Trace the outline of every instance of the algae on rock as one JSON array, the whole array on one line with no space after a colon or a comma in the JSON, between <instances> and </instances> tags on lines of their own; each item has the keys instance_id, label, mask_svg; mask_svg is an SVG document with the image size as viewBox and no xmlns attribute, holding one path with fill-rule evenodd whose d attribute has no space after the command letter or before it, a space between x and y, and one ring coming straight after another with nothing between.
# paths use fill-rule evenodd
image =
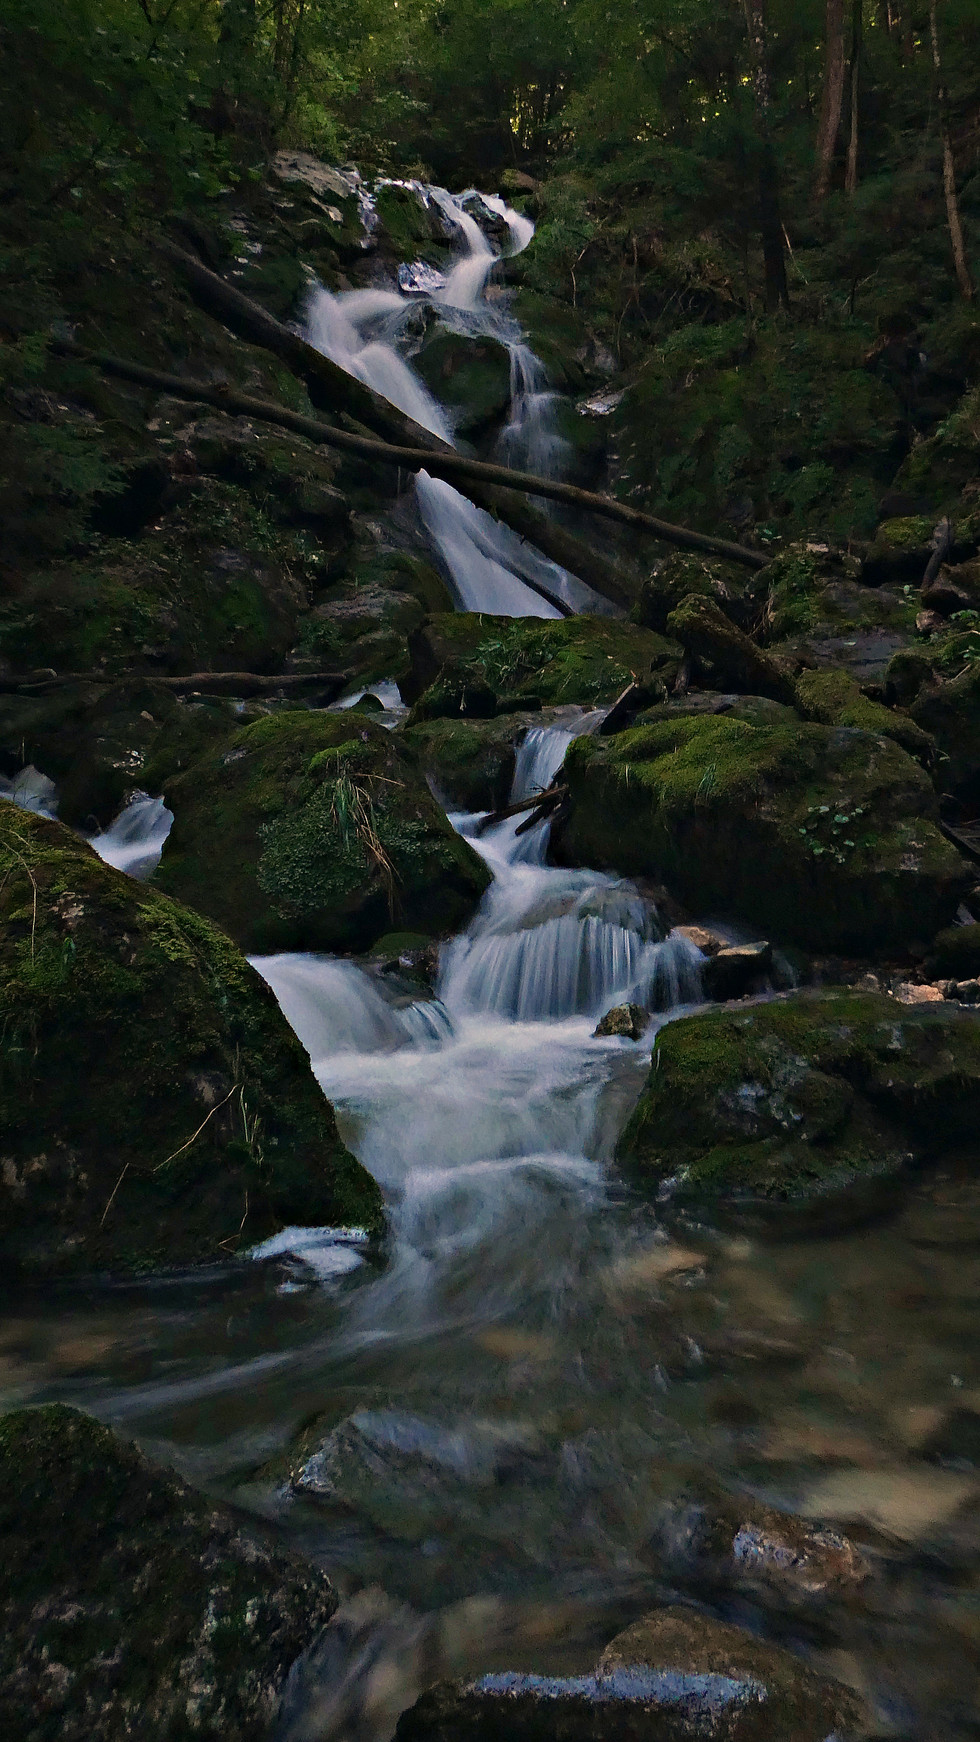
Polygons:
<instances>
[{"instance_id":1,"label":"algae on rock","mask_svg":"<svg viewBox=\"0 0 980 1742\"><path fill-rule=\"evenodd\" d=\"M844 991L793 995L766 1003L705 1011L665 1025L659 1033L648 1082L616 1149L618 1163L641 1191L657 1194L669 1180L674 1203L703 1211L712 1207L754 1213L785 1211L843 1219L887 1202L896 1181L912 1160L954 1144L977 1148L974 1112L980 1087L980 1023L947 1005L904 1006L883 995Z\"/></svg>"},{"instance_id":2,"label":"algae on rock","mask_svg":"<svg viewBox=\"0 0 980 1742\"><path fill-rule=\"evenodd\" d=\"M729 914L764 927L767 936L806 948L843 950L904 949L949 923L974 876L969 866L938 831L934 790L921 768L893 741L861 729L794 723L754 724L717 714L656 721L609 738L578 738L566 756L563 777L571 793L572 812L558 844L566 861L664 880L678 898L695 911Z\"/></svg>"},{"instance_id":3,"label":"algae on rock","mask_svg":"<svg viewBox=\"0 0 980 1742\"><path fill-rule=\"evenodd\" d=\"M436 936L462 927L489 883L489 873L470 845L457 835L428 791L412 757L392 735L363 716L288 709L247 726L164 788L175 819L158 876L160 886L213 918L247 949L365 949L391 929L417 930Z\"/></svg>"},{"instance_id":4,"label":"algae on rock","mask_svg":"<svg viewBox=\"0 0 980 1742\"><path fill-rule=\"evenodd\" d=\"M3 1016L0 1032L0 1125L4 1131L0 1192L0 1254L8 1268L25 1275L137 1271L222 1259L293 1222L381 1228L381 1198L376 1184L339 1140L332 1112L270 991L229 939L201 916L103 864L90 848L58 824L3 803L0 807L0 970Z\"/></svg>"},{"instance_id":5,"label":"algae on rock","mask_svg":"<svg viewBox=\"0 0 980 1742\"><path fill-rule=\"evenodd\" d=\"M289 1667L336 1611L336 1596L325 1575L250 1531L226 1508L192 1491L173 1472L152 1467L137 1448L78 1410L51 1404L0 1416L0 1530L5 1547L0 1578L0 1728L6 1736L76 1742L189 1742L193 1736L234 1736L237 1742L265 1742Z\"/></svg>"}]
</instances>

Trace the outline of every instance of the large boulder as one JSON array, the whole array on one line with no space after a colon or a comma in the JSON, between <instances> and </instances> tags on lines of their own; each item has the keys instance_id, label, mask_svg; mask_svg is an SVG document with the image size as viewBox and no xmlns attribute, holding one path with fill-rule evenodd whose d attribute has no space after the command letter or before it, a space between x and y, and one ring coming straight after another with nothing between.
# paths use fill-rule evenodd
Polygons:
<instances>
[{"instance_id":1,"label":"large boulder","mask_svg":"<svg viewBox=\"0 0 980 1742\"><path fill-rule=\"evenodd\" d=\"M255 721L165 786L166 801L176 817L159 872L160 886L219 922L244 947L251 951L365 949L386 932L401 928L438 936L458 929L469 919L489 881L488 870L469 844L456 834L428 790L413 758L391 734L361 715L288 710Z\"/></svg>"},{"instance_id":2,"label":"large boulder","mask_svg":"<svg viewBox=\"0 0 980 1742\"><path fill-rule=\"evenodd\" d=\"M937 801L924 771L891 739L858 729L780 721L769 726L712 714L656 721L609 738L579 738L566 756L563 777L570 790L572 810L559 847L565 860L662 880L694 911L729 915L763 927L767 936L806 948L868 951L924 941L951 919L974 874L933 822Z\"/></svg>"},{"instance_id":3,"label":"large boulder","mask_svg":"<svg viewBox=\"0 0 980 1742\"><path fill-rule=\"evenodd\" d=\"M632 615L640 625L663 634L667 633L668 618L673 610L690 596L699 596L715 603L737 622L746 608L742 596L745 590L744 574L739 575L734 565L692 553L677 551L661 561L644 581Z\"/></svg>"},{"instance_id":4,"label":"large boulder","mask_svg":"<svg viewBox=\"0 0 980 1742\"><path fill-rule=\"evenodd\" d=\"M892 738L918 760L928 759L933 748L932 738L904 714L866 696L856 681L847 671L823 669L803 671L796 680L796 704L805 718L828 725L857 728Z\"/></svg>"},{"instance_id":5,"label":"large boulder","mask_svg":"<svg viewBox=\"0 0 980 1742\"><path fill-rule=\"evenodd\" d=\"M674 1204L766 1217L782 1211L832 1221L862 1213L887 1201L898 1178L914 1158L954 1145L976 1148L975 1108L980 1086L980 1026L973 1017L942 1004L904 1006L883 995L835 992L816 995L798 994L760 1004L708 1011L667 1024L660 1032L649 1080L617 1147L618 1164L642 1191L656 1194L670 1181Z\"/></svg>"},{"instance_id":6,"label":"large boulder","mask_svg":"<svg viewBox=\"0 0 980 1742\"><path fill-rule=\"evenodd\" d=\"M547 723L540 713L526 712L481 719L441 717L414 725L404 734L437 792L451 804L469 811L497 809L508 803L515 769L517 745L530 725Z\"/></svg>"},{"instance_id":7,"label":"large boulder","mask_svg":"<svg viewBox=\"0 0 980 1742\"><path fill-rule=\"evenodd\" d=\"M500 618L476 612L434 616L411 637L412 675L404 693L416 703L415 719L426 719L472 712L484 715L566 703L598 706L611 703L634 679L651 702L671 689L683 662L683 650L677 642L624 621L584 616L552 621ZM460 697L468 689L483 697L479 707L460 708Z\"/></svg>"},{"instance_id":8,"label":"large boulder","mask_svg":"<svg viewBox=\"0 0 980 1742\"><path fill-rule=\"evenodd\" d=\"M937 778L942 790L968 805L970 815L980 797L980 663L973 658L951 677L926 684L920 691L911 708L912 719L921 728L934 736L939 753Z\"/></svg>"},{"instance_id":9,"label":"large boulder","mask_svg":"<svg viewBox=\"0 0 980 1742\"><path fill-rule=\"evenodd\" d=\"M591 1674L551 1676L514 1672L491 1673L469 1682L442 1683L429 1690L399 1721L395 1742L611 1742L795 1742L851 1742L870 1733L869 1715L855 1694L813 1673L788 1652L732 1626L687 1609L667 1608L650 1613L614 1638Z\"/></svg>"},{"instance_id":10,"label":"large boulder","mask_svg":"<svg viewBox=\"0 0 980 1742\"><path fill-rule=\"evenodd\" d=\"M177 1742L177 1738L234 1736L237 1742L265 1742L289 1666L329 1620L337 1605L332 1586L321 1572L263 1541L227 1509L192 1492L170 1472L153 1468L135 1446L74 1409L53 1405L0 1416L0 1531L5 1545L0 1579L0 1728L11 1738L58 1738L58 1742Z\"/></svg>"},{"instance_id":11,"label":"large boulder","mask_svg":"<svg viewBox=\"0 0 980 1742\"><path fill-rule=\"evenodd\" d=\"M58 824L0 803L0 1129L0 1259L6 1270L26 1276L101 1271L128 1272L221 1259L291 1223L381 1227L381 1201L375 1183L339 1140L332 1112L272 995L232 942L202 917L103 864L90 848Z\"/></svg>"}]
</instances>

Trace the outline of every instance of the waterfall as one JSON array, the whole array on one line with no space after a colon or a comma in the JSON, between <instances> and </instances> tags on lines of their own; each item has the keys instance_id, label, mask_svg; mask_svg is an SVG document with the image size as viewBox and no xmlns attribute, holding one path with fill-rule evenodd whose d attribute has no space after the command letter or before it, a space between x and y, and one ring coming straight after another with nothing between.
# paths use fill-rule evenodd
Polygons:
<instances>
[{"instance_id":1,"label":"waterfall","mask_svg":"<svg viewBox=\"0 0 980 1742\"><path fill-rule=\"evenodd\" d=\"M567 446L554 427L555 395L548 389L545 369L526 343L518 323L484 295L499 255L466 204L476 198L506 223L513 254L523 251L533 235L533 224L497 196L477 195L474 189L457 197L442 188L408 184L420 199L436 208L463 248L447 275L433 274L420 263L400 267L395 288L332 293L319 286L310 298L306 320L308 342L441 439L453 442L451 420L399 350L414 309L427 306L447 328L473 338L489 337L506 348L510 358L511 405L499 450L508 463L554 477L561 472ZM452 487L422 471L415 484L419 514L461 609L554 619L562 614L524 581L533 579L574 610L609 611L606 602Z\"/></svg>"},{"instance_id":2,"label":"waterfall","mask_svg":"<svg viewBox=\"0 0 980 1742\"><path fill-rule=\"evenodd\" d=\"M107 830L90 837L90 845L106 863L136 878L144 879L149 877L158 864L174 818L160 798L152 798L144 793L137 793L115 819Z\"/></svg>"}]
</instances>

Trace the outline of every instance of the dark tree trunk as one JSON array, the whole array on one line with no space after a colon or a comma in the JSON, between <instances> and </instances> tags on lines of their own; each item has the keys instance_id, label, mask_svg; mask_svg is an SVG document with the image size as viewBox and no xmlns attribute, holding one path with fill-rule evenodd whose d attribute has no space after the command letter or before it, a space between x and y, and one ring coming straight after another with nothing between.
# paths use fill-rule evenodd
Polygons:
<instances>
[{"instance_id":1,"label":"dark tree trunk","mask_svg":"<svg viewBox=\"0 0 980 1742\"><path fill-rule=\"evenodd\" d=\"M846 193L852 194L856 191L858 183L859 113L860 76L863 30L863 0L852 0L852 28L850 78L850 129L845 184Z\"/></svg>"},{"instance_id":2,"label":"dark tree trunk","mask_svg":"<svg viewBox=\"0 0 980 1742\"><path fill-rule=\"evenodd\" d=\"M765 305L768 313L776 312L780 307L790 308L790 301L786 271L786 245L780 205L778 166L771 133L771 88L764 0L743 0L749 45L752 58L756 122L759 143L758 156L759 214L765 273Z\"/></svg>"},{"instance_id":3,"label":"dark tree trunk","mask_svg":"<svg viewBox=\"0 0 980 1742\"><path fill-rule=\"evenodd\" d=\"M943 156L943 182L949 232L957 281L964 298L971 301L976 293L966 254L965 243L957 196L955 168L949 126L947 94L942 64L937 19L937 0L930 0L930 32L936 87L936 97Z\"/></svg>"},{"instance_id":4,"label":"dark tree trunk","mask_svg":"<svg viewBox=\"0 0 980 1742\"><path fill-rule=\"evenodd\" d=\"M825 44L825 71L816 145L816 174L814 192L817 201L825 199L829 190L842 115L846 64L844 29L844 0L827 0Z\"/></svg>"}]
</instances>

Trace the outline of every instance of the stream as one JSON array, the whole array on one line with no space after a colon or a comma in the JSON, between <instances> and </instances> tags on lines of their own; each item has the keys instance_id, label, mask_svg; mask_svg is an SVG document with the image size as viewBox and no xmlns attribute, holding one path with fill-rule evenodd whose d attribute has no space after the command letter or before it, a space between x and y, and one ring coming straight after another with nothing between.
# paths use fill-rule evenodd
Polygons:
<instances>
[{"instance_id":1,"label":"stream","mask_svg":"<svg viewBox=\"0 0 980 1742\"><path fill-rule=\"evenodd\" d=\"M980 1634L980 1523L969 1454L934 1437L980 1408L980 1183L950 1174L924 1177L892 1220L838 1235L772 1241L692 1224L678 1236L624 1189L611 1166L617 1137L641 1088L658 1027L700 1000L699 954L632 885L611 875L547 865L548 829L452 815L486 860L494 879L468 932L442 947L434 996L415 995L404 980L323 956L279 955L255 960L305 1047L347 1142L383 1185L392 1232L383 1264L353 1233L288 1229L244 1267L136 1286L23 1295L0 1327L1 1401L72 1400L140 1440L149 1453L252 1512L331 1573L347 1606L332 1658L299 1678L280 1742L313 1735L386 1741L398 1713L436 1672L499 1667L573 1673L594 1661L596 1645L672 1592L644 1547L652 1506L700 1473L789 1509L840 1521L878 1556L879 1574L865 1593L813 1620L714 1593L713 1611L785 1640L812 1663L867 1693L888 1736L965 1739L980 1734L976 1655ZM459 237L458 262L427 294L430 317L509 347L513 402L501 445L511 461L554 473L563 462L546 381L503 301L485 295L497 254L462 197L426 190ZM461 609L556 616L525 578L539 578L577 609L594 608L593 595L444 484L420 477L417 510ZM394 286L312 298L308 334L320 348L438 434L453 440L451 422L411 368L411 325L420 301ZM602 716L571 708L521 742L511 797L525 798L550 783L575 735L595 730ZM161 850L170 819L159 800L142 799L92 844L112 863L145 876ZM604 1011L631 999L657 1012L642 1043L594 1037ZM490 200L515 251L531 240L528 221ZM379 687L389 725L400 717L396 689ZM382 1695L372 1680L379 1657L390 1670ZM302 1727L319 1699L319 1729Z\"/></svg>"}]
</instances>

